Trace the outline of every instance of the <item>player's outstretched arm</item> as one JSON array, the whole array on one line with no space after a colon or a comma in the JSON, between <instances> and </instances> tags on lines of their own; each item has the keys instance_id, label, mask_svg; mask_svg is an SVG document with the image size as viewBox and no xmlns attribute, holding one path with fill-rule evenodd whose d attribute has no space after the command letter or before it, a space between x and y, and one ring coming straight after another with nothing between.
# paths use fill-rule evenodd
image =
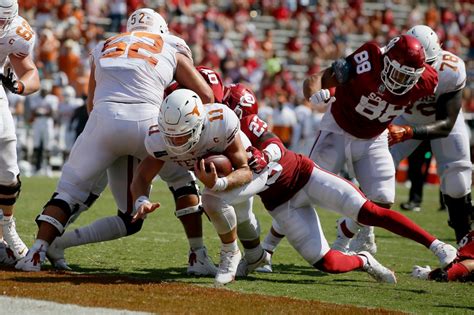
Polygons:
<instances>
[{"instance_id":1,"label":"player's outstretched arm","mask_svg":"<svg viewBox=\"0 0 474 315\"><path fill-rule=\"evenodd\" d=\"M178 62L176 71L175 76L176 81L182 86L186 88L190 89L197 93L201 99L203 104L214 103L214 95L212 90L205 80L199 73L189 59L183 55L178 53L176 56Z\"/></svg>"},{"instance_id":2,"label":"player's outstretched arm","mask_svg":"<svg viewBox=\"0 0 474 315\"><path fill-rule=\"evenodd\" d=\"M130 187L135 207L135 214L132 220L132 223L139 219L144 219L148 213L152 212L160 206L160 204L150 202L148 198L152 181L162 168L164 162L148 155L145 159L140 162L135 173Z\"/></svg>"},{"instance_id":3,"label":"player's outstretched arm","mask_svg":"<svg viewBox=\"0 0 474 315\"><path fill-rule=\"evenodd\" d=\"M462 90L452 92L447 93L440 96L437 102L436 109L436 121L430 124L419 126L413 128L413 139L432 139L436 138L447 137L453 128L462 105Z\"/></svg>"},{"instance_id":4,"label":"player's outstretched arm","mask_svg":"<svg viewBox=\"0 0 474 315\"><path fill-rule=\"evenodd\" d=\"M39 90L40 86L40 81L38 71L33 60L30 56L23 57L19 57L12 54L9 57L10 63L15 71L17 75L17 90L15 93L24 95L28 95L33 93Z\"/></svg>"}]
</instances>

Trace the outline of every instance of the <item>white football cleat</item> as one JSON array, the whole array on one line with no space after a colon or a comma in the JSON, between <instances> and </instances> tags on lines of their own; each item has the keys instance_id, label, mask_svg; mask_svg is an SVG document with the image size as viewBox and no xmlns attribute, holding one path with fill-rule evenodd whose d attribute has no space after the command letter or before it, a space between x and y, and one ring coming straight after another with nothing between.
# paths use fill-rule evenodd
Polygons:
<instances>
[{"instance_id":1,"label":"white football cleat","mask_svg":"<svg viewBox=\"0 0 474 315\"><path fill-rule=\"evenodd\" d=\"M198 249L189 251L189 255L187 273L188 275L203 276L216 276L218 270L209 256L208 257L206 246Z\"/></svg>"},{"instance_id":2,"label":"white football cleat","mask_svg":"<svg viewBox=\"0 0 474 315\"><path fill-rule=\"evenodd\" d=\"M237 270L236 276L241 277L245 277L250 273L257 269L255 268L262 267L268 265L272 266L271 265L271 254L264 250L261 256L257 261L250 263L247 261L245 257L240 260Z\"/></svg>"},{"instance_id":3,"label":"white football cleat","mask_svg":"<svg viewBox=\"0 0 474 315\"><path fill-rule=\"evenodd\" d=\"M9 266L14 266L17 260L13 252L3 240L1 241L0 242L0 265Z\"/></svg>"},{"instance_id":4,"label":"white football cleat","mask_svg":"<svg viewBox=\"0 0 474 315\"><path fill-rule=\"evenodd\" d=\"M26 271L38 272L41 271L41 265L44 261L45 260L46 252L41 248L35 250L31 249L28 252L26 256L21 259L16 263L15 268L19 270Z\"/></svg>"},{"instance_id":5,"label":"white football cleat","mask_svg":"<svg viewBox=\"0 0 474 315\"><path fill-rule=\"evenodd\" d=\"M3 231L3 236L4 240L8 245L8 246L13 252L16 258L19 259L25 257L28 251L28 249L24 242L21 239L16 230L15 218L8 221L4 220L0 220L0 224L2 225Z\"/></svg>"},{"instance_id":6,"label":"white football cleat","mask_svg":"<svg viewBox=\"0 0 474 315\"><path fill-rule=\"evenodd\" d=\"M385 267L381 264L367 251L363 251L358 253L357 255L366 258L367 262L364 264L363 269L365 271L372 277L379 282L390 283L397 283L396 277L394 272Z\"/></svg>"},{"instance_id":7,"label":"white football cleat","mask_svg":"<svg viewBox=\"0 0 474 315\"><path fill-rule=\"evenodd\" d=\"M272 265L272 258L273 254L271 253L269 253L270 255L266 263L267 264L265 264L261 266L256 268L255 270L256 272L265 273L271 273L273 272Z\"/></svg>"},{"instance_id":8,"label":"white football cleat","mask_svg":"<svg viewBox=\"0 0 474 315\"><path fill-rule=\"evenodd\" d=\"M443 268L450 264L457 256L457 252L456 248L449 244L441 242L433 251L433 252L438 258L440 262L442 268Z\"/></svg>"},{"instance_id":9,"label":"white football cleat","mask_svg":"<svg viewBox=\"0 0 474 315\"><path fill-rule=\"evenodd\" d=\"M375 242L374 226L363 226L357 234L355 238L353 238L349 245L349 251L357 253L362 251L366 251L374 255L376 254L377 250L377 246Z\"/></svg>"},{"instance_id":10,"label":"white football cleat","mask_svg":"<svg viewBox=\"0 0 474 315\"><path fill-rule=\"evenodd\" d=\"M422 266L415 265L412 270L411 275L412 277L423 280L428 280L430 272L432 271L430 266L420 267Z\"/></svg>"},{"instance_id":11,"label":"white football cleat","mask_svg":"<svg viewBox=\"0 0 474 315\"><path fill-rule=\"evenodd\" d=\"M237 268L242 257L241 253L239 249L235 251L229 252L221 251L220 256L220 261L217 273L215 278L214 285L215 287L219 287L223 286L228 283L232 282L235 278L236 272L237 272Z\"/></svg>"},{"instance_id":12,"label":"white football cleat","mask_svg":"<svg viewBox=\"0 0 474 315\"><path fill-rule=\"evenodd\" d=\"M64 248L60 247L56 241L52 241L54 242L49 246L46 255L47 258L56 270L65 270L70 271L73 269L68 266L66 259L65 261L64 252Z\"/></svg>"}]
</instances>

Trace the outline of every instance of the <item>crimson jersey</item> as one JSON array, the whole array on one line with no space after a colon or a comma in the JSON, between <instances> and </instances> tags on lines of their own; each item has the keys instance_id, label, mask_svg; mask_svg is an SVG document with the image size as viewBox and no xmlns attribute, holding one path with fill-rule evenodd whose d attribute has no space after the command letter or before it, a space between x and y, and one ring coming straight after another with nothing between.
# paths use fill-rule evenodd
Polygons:
<instances>
[{"instance_id":1,"label":"crimson jersey","mask_svg":"<svg viewBox=\"0 0 474 315\"><path fill-rule=\"evenodd\" d=\"M332 104L331 111L338 125L347 132L358 138L369 139L378 136L383 132L393 119L402 114L407 107L411 107L417 99L434 94L438 81L437 72L430 66L425 64L425 70L416 85L404 95L395 95L386 89L381 78L381 73L383 69L383 56L381 48L374 42L367 42L345 59L350 65L349 78L347 82L337 87L335 93L336 101Z\"/></svg>"},{"instance_id":2,"label":"crimson jersey","mask_svg":"<svg viewBox=\"0 0 474 315\"><path fill-rule=\"evenodd\" d=\"M474 231L472 231L462 238L459 243L460 247L458 251L457 261L460 261L468 259L474 259Z\"/></svg>"},{"instance_id":3,"label":"crimson jersey","mask_svg":"<svg viewBox=\"0 0 474 315\"><path fill-rule=\"evenodd\" d=\"M213 70L209 68L202 66L195 67L201 75L212 89L214 96L214 103L222 103L224 92L224 86L221 78L219 74ZM170 94L177 89L182 87L175 81L166 88L165 93L165 97Z\"/></svg>"},{"instance_id":4,"label":"crimson jersey","mask_svg":"<svg viewBox=\"0 0 474 315\"><path fill-rule=\"evenodd\" d=\"M285 149L278 163L280 165L273 168L267 182L268 188L258 194L267 210L271 210L291 199L308 181L314 168L314 162L302 155ZM249 139L253 146L258 148L256 144L259 143L259 139L268 129L267 124L256 115L252 114L244 117L240 120L241 130Z\"/></svg>"}]
</instances>

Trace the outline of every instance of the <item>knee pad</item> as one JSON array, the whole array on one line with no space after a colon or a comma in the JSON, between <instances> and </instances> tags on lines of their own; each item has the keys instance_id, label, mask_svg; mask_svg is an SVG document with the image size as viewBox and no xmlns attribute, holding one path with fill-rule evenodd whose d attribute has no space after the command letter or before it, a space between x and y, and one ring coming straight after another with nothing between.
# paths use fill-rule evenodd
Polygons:
<instances>
[{"instance_id":1,"label":"knee pad","mask_svg":"<svg viewBox=\"0 0 474 315\"><path fill-rule=\"evenodd\" d=\"M241 222L237 224L237 232L239 240L244 241L251 241L259 238L260 236L260 226L258 221L256 217L254 215L253 218L244 222Z\"/></svg>"},{"instance_id":2,"label":"knee pad","mask_svg":"<svg viewBox=\"0 0 474 315\"><path fill-rule=\"evenodd\" d=\"M17 183L14 185L0 185L0 205L10 206L14 205L19 196L21 189L21 182L19 178L19 176L17 176Z\"/></svg>"},{"instance_id":3,"label":"knee pad","mask_svg":"<svg viewBox=\"0 0 474 315\"><path fill-rule=\"evenodd\" d=\"M223 200L216 196L208 194L205 194L202 199L202 203L205 211L208 216L213 224L218 234L222 235L227 233L236 227L237 220L234 208L230 205L223 202Z\"/></svg>"},{"instance_id":4,"label":"knee pad","mask_svg":"<svg viewBox=\"0 0 474 315\"><path fill-rule=\"evenodd\" d=\"M191 181L191 182L186 183L186 185L175 189L173 187L169 187L169 188L173 195L175 201L181 197L188 195L197 195L199 198L199 189L195 181Z\"/></svg>"},{"instance_id":5,"label":"knee pad","mask_svg":"<svg viewBox=\"0 0 474 315\"><path fill-rule=\"evenodd\" d=\"M452 198L459 198L463 197L468 194L471 190L472 170L472 166L470 162L466 161L457 161L459 162L452 163L442 172L441 177L442 184L441 185L441 191Z\"/></svg>"},{"instance_id":6,"label":"knee pad","mask_svg":"<svg viewBox=\"0 0 474 315\"><path fill-rule=\"evenodd\" d=\"M118 211L118 216L123 221L127 231L127 236L132 235L140 231L143 225L144 221L145 220L138 220L133 223L131 222L132 218L133 217L129 215Z\"/></svg>"},{"instance_id":7,"label":"knee pad","mask_svg":"<svg viewBox=\"0 0 474 315\"><path fill-rule=\"evenodd\" d=\"M41 222L46 222L50 224L55 227L58 231L60 236L63 234L65 229L68 224L64 225L58 220L52 216L43 214L44 210L49 206L54 206L62 210L66 215L69 219L73 214L73 212L69 204L65 201L56 197L59 195L55 192L52 197L46 204L43 209L43 212L37 216L35 220L39 228Z\"/></svg>"},{"instance_id":8,"label":"knee pad","mask_svg":"<svg viewBox=\"0 0 474 315\"><path fill-rule=\"evenodd\" d=\"M179 218L183 216L184 216L195 213L202 213L203 210L201 205L199 204L197 205L188 207L176 210L175 213L176 217Z\"/></svg>"}]
</instances>

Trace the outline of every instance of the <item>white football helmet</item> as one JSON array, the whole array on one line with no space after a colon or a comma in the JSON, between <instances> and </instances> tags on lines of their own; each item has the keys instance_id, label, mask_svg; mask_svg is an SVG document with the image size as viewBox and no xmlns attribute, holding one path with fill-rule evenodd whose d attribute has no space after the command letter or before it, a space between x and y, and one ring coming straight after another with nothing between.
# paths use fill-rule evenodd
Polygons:
<instances>
[{"instance_id":1,"label":"white football helmet","mask_svg":"<svg viewBox=\"0 0 474 315\"><path fill-rule=\"evenodd\" d=\"M139 31L143 31L152 33L157 34L168 34L169 32L167 24L163 17L158 13L151 9L147 8L142 8L133 12L128 19L127 24L127 32Z\"/></svg>"},{"instance_id":2,"label":"white football helmet","mask_svg":"<svg viewBox=\"0 0 474 315\"><path fill-rule=\"evenodd\" d=\"M14 19L17 17L18 13L18 4L17 0L0 0L0 38L4 37L6 35L9 30Z\"/></svg>"},{"instance_id":3,"label":"white football helmet","mask_svg":"<svg viewBox=\"0 0 474 315\"><path fill-rule=\"evenodd\" d=\"M430 64L434 62L439 54L441 50L441 45L440 47L439 39L435 31L429 27L425 25L416 25L407 31L407 34L416 37L423 47L425 52L426 58L426 62Z\"/></svg>"},{"instance_id":4,"label":"white football helmet","mask_svg":"<svg viewBox=\"0 0 474 315\"><path fill-rule=\"evenodd\" d=\"M170 151L177 155L184 154L192 150L199 141L205 117L205 111L200 97L194 92L187 89L178 89L166 97L161 106L158 118L158 130L162 133L166 145Z\"/></svg>"}]
</instances>

